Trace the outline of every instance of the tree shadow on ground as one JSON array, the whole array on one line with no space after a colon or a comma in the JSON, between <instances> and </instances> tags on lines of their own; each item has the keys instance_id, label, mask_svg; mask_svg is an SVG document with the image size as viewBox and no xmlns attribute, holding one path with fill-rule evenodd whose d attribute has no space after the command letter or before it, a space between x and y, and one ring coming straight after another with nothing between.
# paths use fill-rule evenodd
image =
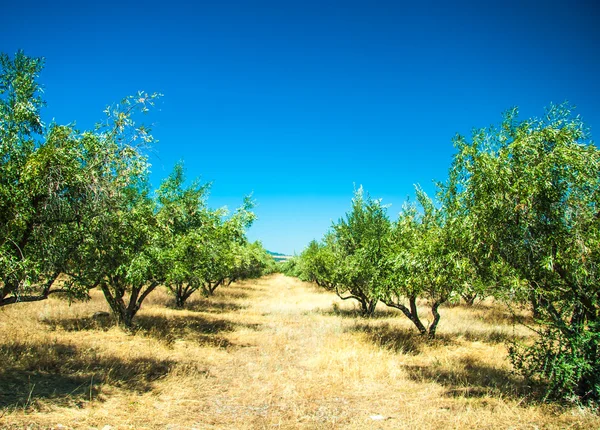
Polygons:
<instances>
[{"instance_id":1,"label":"tree shadow on ground","mask_svg":"<svg viewBox=\"0 0 600 430\"><path fill-rule=\"evenodd\" d=\"M428 337L420 335L416 329L412 327L408 328L403 328L381 321L371 324L367 322L362 323L357 321L354 325L346 330L365 334L367 338L376 345L389 350L405 354L414 355L421 353L425 345L434 346L446 346L459 344L461 340L466 340L472 342L480 342L492 344L506 343L517 340L522 341L527 338L499 330L469 331L458 333L437 333L435 339L429 339Z\"/></svg>"},{"instance_id":2,"label":"tree shadow on ground","mask_svg":"<svg viewBox=\"0 0 600 430\"><path fill-rule=\"evenodd\" d=\"M449 338L443 336L432 340L420 335L416 329L410 330L393 326L387 323L380 323L373 325L366 323L358 323L347 329L350 331L365 334L367 338L376 345L395 352L411 355L417 355L421 353L424 346L429 344L444 345L451 343Z\"/></svg>"},{"instance_id":3,"label":"tree shadow on ground","mask_svg":"<svg viewBox=\"0 0 600 430\"><path fill-rule=\"evenodd\" d=\"M322 315L327 316L336 316L344 318L361 318L367 320L372 320L398 317L398 312L393 309L377 308L373 315L367 316L362 314L360 307L356 306L352 308L341 308L335 303L331 307L318 309L317 312ZM311 314L314 311L310 311Z\"/></svg>"},{"instance_id":4,"label":"tree shadow on ground","mask_svg":"<svg viewBox=\"0 0 600 430\"><path fill-rule=\"evenodd\" d=\"M97 330L106 331L115 326L117 320L111 315L98 317L91 316L87 317L53 318L48 318L42 321L49 329L54 330L60 329L67 331L74 331Z\"/></svg>"},{"instance_id":5,"label":"tree shadow on ground","mask_svg":"<svg viewBox=\"0 0 600 430\"><path fill-rule=\"evenodd\" d=\"M541 400L539 388L527 383L523 378L517 376L511 371L490 366L482 362L466 357L451 363L452 369L439 365L422 366L414 365L404 366L403 368L412 380L420 382L433 382L441 385L446 388L445 396L452 397L478 398L488 396L498 396L521 400L525 403L537 402Z\"/></svg>"},{"instance_id":6,"label":"tree shadow on ground","mask_svg":"<svg viewBox=\"0 0 600 430\"><path fill-rule=\"evenodd\" d=\"M235 284L230 286L223 286L216 289L213 297L217 297L223 296L232 299L248 299L249 295L245 288L241 288Z\"/></svg>"},{"instance_id":7,"label":"tree shadow on ground","mask_svg":"<svg viewBox=\"0 0 600 430\"><path fill-rule=\"evenodd\" d=\"M226 319L217 319L196 314L192 316L188 313L180 315L174 313L167 316L159 314L139 314L135 318L130 332L153 338L167 345L171 345L176 341L188 341L203 345L225 348L236 346L221 334L235 331L238 327L244 327L256 331L260 330L261 324L244 324L230 321ZM79 318L65 318L49 319L43 322L52 330L61 329L67 331L101 330L106 331L116 325L116 320L111 316L100 318L89 317Z\"/></svg>"},{"instance_id":8,"label":"tree shadow on ground","mask_svg":"<svg viewBox=\"0 0 600 430\"><path fill-rule=\"evenodd\" d=\"M459 343L461 339L472 342L481 342L491 344L509 343L516 341L526 341L528 337L517 333L497 328L490 328L483 330L468 330L457 332L437 332L434 340L420 335L414 327L402 328L380 320L387 319L406 318L401 314L392 309L389 313L384 311L370 318L360 318L360 313L344 312L336 312L336 315L356 319L356 323L352 330L365 333L377 345L395 351L410 354L418 354L424 344L450 345ZM321 314L332 315L329 311ZM374 321L373 325L368 321ZM363 324L357 321L364 321Z\"/></svg>"},{"instance_id":9,"label":"tree shadow on ground","mask_svg":"<svg viewBox=\"0 0 600 430\"><path fill-rule=\"evenodd\" d=\"M464 306L465 310L473 314L474 318L480 321L493 326L500 325L517 325L521 324L534 325L533 315L529 312L523 309L518 309L512 310L505 306L491 305L481 303L470 307Z\"/></svg>"},{"instance_id":10,"label":"tree shadow on ground","mask_svg":"<svg viewBox=\"0 0 600 430\"><path fill-rule=\"evenodd\" d=\"M473 305L469 305L462 303L447 303L443 306L450 308L458 308L463 310L472 318L482 322L493 326L502 325L525 324L530 325L534 325L533 314L525 308L519 307L511 308L505 304L497 303L477 303Z\"/></svg>"},{"instance_id":11,"label":"tree shadow on ground","mask_svg":"<svg viewBox=\"0 0 600 430\"><path fill-rule=\"evenodd\" d=\"M222 294L233 299L247 299L249 294L245 291L238 289L240 288L228 287L224 287L224 289L218 290L215 293Z\"/></svg>"},{"instance_id":12,"label":"tree shadow on ground","mask_svg":"<svg viewBox=\"0 0 600 430\"><path fill-rule=\"evenodd\" d=\"M136 333L154 338L164 343L169 344L179 340L189 341L194 343L222 348L227 348L237 346L244 346L234 344L221 334L235 331L238 327L246 327L254 330L258 330L259 324L241 324L225 319L218 319L208 318L198 315L170 315L168 316L151 314L153 315L141 315L136 318Z\"/></svg>"},{"instance_id":13,"label":"tree shadow on ground","mask_svg":"<svg viewBox=\"0 0 600 430\"><path fill-rule=\"evenodd\" d=\"M487 329L489 330L480 331L476 330L460 332L460 333L445 334L442 336L451 337L461 337L467 341L480 342L491 344L509 343L515 341L525 341L529 337L508 332L498 329Z\"/></svg>"},{"instance_id":14,"label":"tree shadow on ground","mask_svg":"<svg viewBox=\"0 0 600 430\"><path fill-rule=\"evenodd\" d=\"M219 301L211 299L194 299L187 302L184 309L196 312L214 313L218 314L226 312L234 312L239 311L248 307L248 306L243 305L231 302ZM174 308L175 303L174 302L170 305Z\"/></svg>"},{"instance_id":15,"label":"tree shadow on ground","mask_svg":"<svg viewBox=\"0 0 600 430\"><path fill-rule=\"evenodd\" d=\"M0 360L3 364L0 374L0 409L37 409L48 403L59 406L81 407L84 403L94 400L104 401L104 395L100 393L101 386L106 384L135 392L146 392L152 389L153 382L167 375L174 365L174 361L143 357L124 359L120 357L102 355L95 349L79 348L72 344L56 342L31 343L16 341L0 345Z\"/></svg>"}]
</instances>

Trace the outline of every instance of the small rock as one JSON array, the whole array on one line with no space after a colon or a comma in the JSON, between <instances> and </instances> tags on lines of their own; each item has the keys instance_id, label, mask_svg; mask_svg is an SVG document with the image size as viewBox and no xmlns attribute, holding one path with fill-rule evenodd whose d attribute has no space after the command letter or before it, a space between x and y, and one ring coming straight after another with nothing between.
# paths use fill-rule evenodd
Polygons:
<instances>
[{"instance_id":1,"label":"small rock","mask_svg":"<svg viewBox=\"0 0 600 430\"><path fill-rule=\"evenodd\" d=\"M371 420L376 421L383 420L386 418L383 416L378 414L376 415L371 415L370 418Z\"/></svg>"}]
</instances>

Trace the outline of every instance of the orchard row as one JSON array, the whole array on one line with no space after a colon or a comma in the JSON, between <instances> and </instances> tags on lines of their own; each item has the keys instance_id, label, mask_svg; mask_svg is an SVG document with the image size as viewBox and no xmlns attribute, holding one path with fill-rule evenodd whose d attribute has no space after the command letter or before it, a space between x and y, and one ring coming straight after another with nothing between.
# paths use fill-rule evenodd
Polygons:
<instances>
[{"instance_id":1,"label":"orchard row","mask_svg":"<svg viewBox=\"0 0 600 430\"><path fill-rule=\"evenodd\" d=\"M462 299L471 304L478 298L493 296L512 306L529 306L535 321L536 341L532 344L512 344L508 350L514 366L526 376L546 384L548 396L580 401L598 401L600 397L600 216L600 151L589 139L587 128L566 104L550 107L542 119L518 120L516 109L507 112L500 126L475 131L470 140L458 135L454 140L456 152L445 183L438 184L436 198L416 187L417 204L406 202L395 222L389 218L386 206L359 190L355 194L350 212L330 229L321 240L312 242L301 255L287 265L287 272L318 284L344 299L357 300L364 315L372 315L378 302L400 310L424 336L434 337L440 320L439 307L445 303ZM418 310L417 300L427 303L431 311L431 323L426 327Z\"/></svg>"},{"instance_id":2,"label":"orchard row","mask_svg":"<svg viewBox=\"0 0 600 430\"><path fill-rule=\"evenodd\" d=\"M218 286L240 279L260 276L275 263L259 242L249 244L244 233L255 218L250 197L231 215L224 209L211 209L207 204L208 186L196 181L187 186L183 166L179 163L156 191L150 192L149 167L144 151L153 140L149 128L136 124L135 117L148 111L160 95L140 93L106 109L104 122L89 131L80 132L71 125L44 124L40 116L43 103L38 77L43 67L43 59L29 57L19 51L12 60L6 55L0 55L0 306L47 299L51 294L59 294L72 299L85 299L92 288L101 289L116 319L128 328L146 297L160 285L166 285L180 308L196 290L210 296Z\"/></svg>"}]
</instances>

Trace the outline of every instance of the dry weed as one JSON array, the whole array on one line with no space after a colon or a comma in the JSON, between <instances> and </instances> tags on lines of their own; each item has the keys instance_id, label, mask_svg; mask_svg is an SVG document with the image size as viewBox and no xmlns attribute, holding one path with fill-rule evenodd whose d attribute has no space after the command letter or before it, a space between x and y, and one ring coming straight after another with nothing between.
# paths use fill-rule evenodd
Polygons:
<instances>
[{"instance_id":1,"label":"dry weed","mask_svg":"<svg viewBox=\"0 0 600 430\"><path fill-rule=\"evenodd\" d=\"M353 305L309 284L277 274L255 281L238 283L222 289L211 299L195 298L184 311L173 309L171 298L162 290L151 296L141 309L134 334L121 331L111 320L93 319L94 312L108 310L100 294L95 291L90 302L71 305L56 299L38 303L19 304L0 309L0 360L3 364L0 374L0 426L4 428L130 428L210 429L225 428L245 429L280 428L334 429L467 428L600 428L600 420L591 411L538 404L530 386L512 373L507 362L504 341L514 336L527 339L528 330L513 326L511 317L499 304L487 303L471 308L458 306L443 308L438 340L431 342L421 339L408 321L394 311L379 307L376 319L363 319L356 315Z\"/></svg>"}]
</instances>

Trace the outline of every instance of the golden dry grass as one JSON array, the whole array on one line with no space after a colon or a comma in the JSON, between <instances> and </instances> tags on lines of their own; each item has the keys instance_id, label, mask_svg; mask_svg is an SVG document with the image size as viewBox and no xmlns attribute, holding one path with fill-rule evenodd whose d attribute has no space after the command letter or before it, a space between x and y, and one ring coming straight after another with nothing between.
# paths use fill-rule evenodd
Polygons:
<instances>
[{"instance_id":1,"label":"golden dry grass","mask_svg":"<svg viewBox=\"0 0 600 430\"><path fill-rule=\"evenodd\" d=\"M375 319L361 319L353 310L353 305L309 284L277 274L255 281L239 283L219 290L211 300L195 299L186 310L171 309L169 296L162 290L150 297L137 318L138 330L132 334L90 316L96 311L108 309L101 296L95 292L90 302L71 305L55 299L44 302L13 305L0 310L0 359L2 363L0 378L1 428L116 428L220 429L304 428L308 429L495 428L531 429L540 428L600 428L600 418L588 410L545 405L536 401L531 389L510 372L504 341L512 336L528 337L527 329L512 327L510 317L501 307L491 304L470 308L460 306L443 308L438 341L422 341L407 320L396 312L381 307Z\"/></svg>"}]
</instances>

